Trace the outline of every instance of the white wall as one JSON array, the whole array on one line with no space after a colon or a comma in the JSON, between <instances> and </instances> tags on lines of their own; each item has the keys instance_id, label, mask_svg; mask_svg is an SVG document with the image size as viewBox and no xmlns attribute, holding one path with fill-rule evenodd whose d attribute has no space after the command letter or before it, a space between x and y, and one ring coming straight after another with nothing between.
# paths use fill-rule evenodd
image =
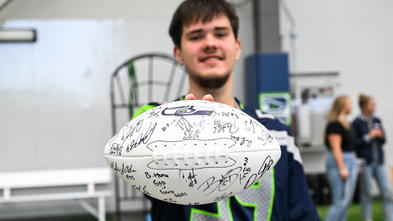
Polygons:
<instances>
[{"instance_id":1,"label":"white wall","mask_svg":"<svg viewBox=\"0 0 393 221\"><path fill-rule=\"evenodd\" d=\"M80 167L103 165L102 148L110 135L109 88L109 78L114 69L125 60L132 56L146 52L157 51L172 53L172 43L167 33L171 16L179 1L120 1L110 5L107 1L68 1L55 0L22 1L15 0L1 13L0 20L5 28L31 27L36 28L38 35L37 43L9 44L0 44L1 69L0 84L1 102L4 106L1 110L1 134L0 145L7 151L1 156L0 165L3 171L22 170L26 168L37 169ZM253 52L251 13L251 7L244 6L238 10L242 19L240 36L243 40L243 57ZM235 94L243 100L243 68L241 60L235 68ZM11 156L22 150L25 154L16 162ZM63 159L56 159L56 155L61 155Z\"/></svg>"},{"instance_id":2,"label":"white wall","mask_svg":"<svg viewBox=\"0 0 393 221\"><path fill-rule=\"evenodd\" d=\"M393 102L389 96L393 91L393 63L391 59L393 55L393 46L391 42L393 38L393 2L388 0L373 1L359 0L340 1L336 0L329 1L317 0L312 1L304 0L291 1L285 0L296 22L297 39L295 41L295 50L291 50L291 45L288 36L283 42L284 50L289 51L296 57L296 64L292 64L293 71L299 72L322 71L339 71L341 84L339 93L349 95L353 102L353 113L350 117L351 120L360 113L357 102L357 96L361 92L371 95L377 100L377 114L383 121L388 141L385 147L387 164L393 167L393 148L391 140L393 139ZM281 23L281 29L285 34L289 29L288 19L282 16Z\"/></svg>"}]
</instances>

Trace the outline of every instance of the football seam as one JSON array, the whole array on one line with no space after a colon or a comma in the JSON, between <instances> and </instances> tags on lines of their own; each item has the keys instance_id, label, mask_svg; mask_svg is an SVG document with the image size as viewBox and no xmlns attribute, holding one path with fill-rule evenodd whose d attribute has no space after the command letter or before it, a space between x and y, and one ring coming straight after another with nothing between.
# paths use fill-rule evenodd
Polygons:
<instances>
[{"instance_id":1,"label":"football seam","mask_svg":"<svg viewBox=\"0 0 393 221\"><path fill-rule=\"evenodd\" d=\"M236 153L240 153L255 152L259 152L272 151L276 152L277 151L281 151L278 149L267 149L265 150L253 150L237 151L231 151L227 153L229 154ZM104 156L113 157L152 157L152 154L148 155L134 155L130 156L120 155L104 154ZM201 158L205 158L203 157L198 157ZM193 158L192 156L191 158Z\"/></svg>"}]
</instances>

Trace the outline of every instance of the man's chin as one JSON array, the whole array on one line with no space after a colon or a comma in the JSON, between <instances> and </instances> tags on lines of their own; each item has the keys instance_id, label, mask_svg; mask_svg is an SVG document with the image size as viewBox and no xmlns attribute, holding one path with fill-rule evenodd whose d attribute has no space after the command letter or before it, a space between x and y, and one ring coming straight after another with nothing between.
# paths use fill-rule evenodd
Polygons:
<instances>
[{"instance_id":1,"label":"man's chin","mask_svg":"<svg viewBox=\"0 0 393 221\"><path fill-rule=\"evenodd\" d=\"M224 74L226 75L218 76L189 76L201 87L207 89L218 89L224 86L228 81L230 74Z\"/></svg>"}]
</instances>

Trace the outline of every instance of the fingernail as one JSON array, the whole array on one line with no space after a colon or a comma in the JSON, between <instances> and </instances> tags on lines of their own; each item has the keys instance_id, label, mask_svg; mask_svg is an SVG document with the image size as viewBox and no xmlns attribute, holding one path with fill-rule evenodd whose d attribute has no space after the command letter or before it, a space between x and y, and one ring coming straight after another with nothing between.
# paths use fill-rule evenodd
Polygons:
<instances>
[{"instance_id":1,"label":"fingernail","mask_svg":"<svg viewBox=\"0 0 393 221\"><path fill-rule=\"evenodd\" d=\"M211 94L207 94L201 99L212 101L214 100L213 96Z\"/></svg>"},{"instance_id":2,"label":"fingernail","mask_svg":"<svg viewBox=\"0 0 393 221\"><path fill-rule=\"evenodd\" d=\"M192 94L188 94L185 96L185 100L190 100L195 99L195 96Z\"/></svg>"}]
</instances>

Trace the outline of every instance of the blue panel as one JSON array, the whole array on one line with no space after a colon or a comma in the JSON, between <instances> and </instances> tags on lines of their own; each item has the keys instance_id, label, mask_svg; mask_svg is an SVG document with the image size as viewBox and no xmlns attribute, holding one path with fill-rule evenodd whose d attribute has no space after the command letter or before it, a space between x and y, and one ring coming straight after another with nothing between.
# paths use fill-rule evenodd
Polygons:
<instances>
[{"instance_id":1,"label":"blue panel","mask_svg":"<svg viewBox=\"0 0 393 221\"><path fill-rule=\"evenodd\" d=\"M281 92L289 90L289 82L288 59L287 54L279 53L280 54L274 53L276 54L270 53L272 54L260 54L256 55L257 57L257 72L259 77L258 82L258 88L260 92L275 92L279 91Z\"/></svg>"},{"instance_id":2,"label":"blue panel","mask_svg":"<svg viewBox=\"0 0 393 221\"><path fill-rule=\"evenodd\" d=\"M246 57L246 86L245 84L246 92L246 105L255 108L259 108L258 98L258 94L266 92L289 92L289 78L288 59L288 55L285 53L261 53L253 55Z\"/></svg>"},{"instance_id":3,"label":"blue panel","mask_svg":"<svg viewBox=\"0 0 393 221\"><path fill-rule=\"evenodd\" d=\"M246 95L246 99L245 104L250 107L257 108L258 108L258 86L257 81L258 83L257 69L256 60L256 56L250 56L248 57L247 57L245 62L246 76L245 85Z\"/></svg>"}]
</instances>

